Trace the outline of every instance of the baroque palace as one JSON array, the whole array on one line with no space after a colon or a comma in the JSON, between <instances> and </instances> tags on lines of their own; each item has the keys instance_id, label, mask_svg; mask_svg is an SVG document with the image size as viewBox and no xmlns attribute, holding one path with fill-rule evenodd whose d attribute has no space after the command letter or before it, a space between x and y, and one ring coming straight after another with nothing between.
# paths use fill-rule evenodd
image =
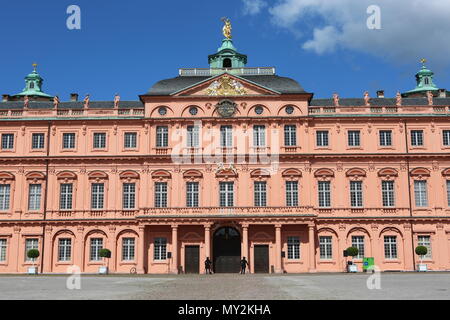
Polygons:
<instances>
[{"instance_id":1,"label":"baroque palace","mask_svg":"<svg viewBox=\"0 0 450 320\"><path fill-rule=\"evenodd\" d=\"M204 259L211 257L214 272L238 272L240 257L247 257L251 273L340 272L346 269L347 259L342 252L352 245L360 250L354 261L361 272L363 257L371 257L381 270L415 271L420 258L414 253L417 245L427 246L428 252L423 260L431 270L450 270L450 94L433 83L433 73L423 65L416 76L417 88L386 99L383 91L377 91L377 97L347 98L316 99L293 79L278 76L272 67L246 67L247 56L238 52L231 39L230 24L226 21L222 46L208 58L209 68L180 69L178 76L158 82L136 101L121 101L118 95L111 101L91 101L88 95L81 102L75 93L67 103L43 92L43 80L35 69L25 78L26 88L17 95L4 95L0 107L0 273L22 273L35 263L43 273L65 273L69 266L76 265L85 273L95 273L107 262L111 273L204 273ZM28 258L26 252L34 247L41 253L35 262ZM105 262L99 255L100 248L110 249L113 255Z\"/></svg>"}]
</instances>

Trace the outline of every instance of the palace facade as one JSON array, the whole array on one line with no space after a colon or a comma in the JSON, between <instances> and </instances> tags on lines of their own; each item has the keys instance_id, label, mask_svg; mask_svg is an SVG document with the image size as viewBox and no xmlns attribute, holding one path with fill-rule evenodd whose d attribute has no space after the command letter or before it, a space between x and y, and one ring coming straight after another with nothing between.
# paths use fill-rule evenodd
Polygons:
<instances>
[{"instance_id":1,"label":"palace facade","mask_svg":"<svg viewBox=\"0 0 450 320\"><path fill-rule=\"evenodd\" d=\"M160 81L136 101L121 101L118 95L111 101L91 101L89 96L80 102L76 93L66 103L42 91L42 78L35 70L25 78L26 88L17 95L4 95L0 107L0 273L23 273L35 263L43 273L64 273L74 264L85 273L95 273L105 263L113 273L203 273L205 257L211 257L215 272L238 272L240 257L247 257L251 273L344 272L348 259L342 252L352 245L360 250L355 262L361 272L363 257L372 257L381 270L416 271L419 258L415 253L415 246L424 245L429 249L423 260L431 270L450 270L450 99L447 91L435 86L432 72L424 66L416 75L417 87L394 98L385 98L382 90L372 99L367 92L362 98L315 99L294 80L276 75L273 67L247 68L247 56L239 53L229 38L225 38L217 53L208 56L210 68L180 69L177 77ZM34 262L25 253L33 248L40 250L40 257ZM113 255L106 262L99 255L100 248L110 249Z\"/></svg>"}]
</instances>

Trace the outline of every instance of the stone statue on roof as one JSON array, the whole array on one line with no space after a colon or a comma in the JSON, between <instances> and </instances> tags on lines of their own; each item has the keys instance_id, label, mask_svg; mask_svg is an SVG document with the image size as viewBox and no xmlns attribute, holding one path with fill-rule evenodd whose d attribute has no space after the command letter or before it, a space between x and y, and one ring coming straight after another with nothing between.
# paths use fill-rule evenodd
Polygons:
<instances>
[{"instance_id":1,"label":"stone statue on roof","mask_svg":"<svg viewBox=\"0 0 450 320\"><path fill-rule=\"evenodd\" d=\"M116 94L114 98L114 108L118 108L119 106L120 99L120 95L118 94Z\"/></svg>"},{"instance_id":2,"label":"stone statue on roof","mask_svg":"<svg viewBox=\"0 0 450 320\"><path fill-rule=\"evenodd\" d=\"M224 22L224 24L225 24L223 28L223 34L227 40L232 38L232 32L231 34L232 28L230 19L224 17L220 20Z\"/></svg>"},{"instance_id":3,"label":"stone statue on roof","mask_svg":"<svg viewBox=\"0 0 450 320\"><path fill-rule=\"evenodd\" d=\"M334 92L333 97L334 106L339 106L339 96L336 92L335 94Z\"/></svg>"},{"instance_id":4,"label":"stone statue on roof","mask_svg":"<svg viewBox=\"0 0 450 320\"><path fill-rule=\"evenodd\" d=\"M368 91L365 91L364 94L364 98L365 104L366 106L370 106L369 100L370 102L370 97Z\"/></svg>"},{"instance_id":5,"label":"stone statue on roof","mask_svg":"<svg viewBox=\"0 0 450 320\"><path fill-rule=\"evenodd\" d=\"M401 106L402 104L402 97L400 92L397 92L396 97L396 106Z\"/></svg>"},{"instance_id":6,"label":"stone statue on roof","mask_svg":"<svg viewBox=\"0 0 450 320\"><path fill-rule=\"evenodd\" d=\"M26 96L24 98L24 109L28 109L29 105L29 98L30 97Z\"/></svg>"},{"instance_id":7,"label":"stone statue on roof","mask_svg":"<svg viewBox=\"0 0 450 320\"><path fill-rule=\"evenodd\" d=\"M84 103L84 108L88 108L90 100L90 96L91 95L87 94L83 101Z\"/></svg>"},{"instance_id":8,"label":"stone statue on roof","mask_svg":"<svg viewBox=\"0 0 450 320\"><path fill-rule=\"evenodd\" d=\"M433 95L432 91L427 91L427 95L428 103L431 107L433 104Z\"/></svg>"},{"instance_id":9,"label":"stone statue on roof","mask_svg":"<svg viewBox=\"0 0 450 320\"><path fill-rule=\"evenodd\" d=\"M53 100L53 105L56 110L58 106L60 102L60 101L58 96L55 96Z\"/></svg>"}]
</instances>

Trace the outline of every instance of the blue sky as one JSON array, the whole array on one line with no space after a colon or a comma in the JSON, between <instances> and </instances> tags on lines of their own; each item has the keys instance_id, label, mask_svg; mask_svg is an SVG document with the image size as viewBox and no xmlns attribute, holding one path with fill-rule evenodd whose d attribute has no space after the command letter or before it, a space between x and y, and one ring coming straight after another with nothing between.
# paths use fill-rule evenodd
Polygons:
<instances>
[{"instance_id":1,"label":"blue sky","mask_svg":"<svg viewBox=\"0 0 450 320\"><path fill-rule=\"evenodd\" d=\"M396 8L383 7L384 0L370 2L380 2L386 20L381 30L356 29L356 33L348 32L354 21L364 24L368 16L363 7L353 6L350 1L367 1L363 0L346 0L326 1L337 3L346 10L316 6L325 0L279 0L273 1L253 0L230 0L226 1L206 0L185 1L173 0L158 1L140 0L117 1L79 0L37 1L3 1L0 13L0 31L2 46L0 53L0 93L16 94L24 88L23 77L32 70L31 64L37 61L39 74L45 79L44 91L65 101L73 91L83 96L89 92L92 100L112 100L115 93L119 92L123 100L136 100L158 80L177 76L179 67L207 67L207 55L217 51L222 39L220 17L227 16L232 20L234 44L240 52L248 55L248 66L275 66L279 75L295 78L307 91L315 93L315 97L331 97L335 91L342 97L361 97L366 89L374 97L376 90L384 89L387 96L393 97L398 90L405 91L415 87L414 75L420 67L418 60L424 56L429 59L428 65L435 73L435 83L442 88L450 88L446 41L438 42L439 37L446 38L447 25L442 25L433 8L427 11L427 3L431 5L435 0L423 1L420 11L410 9L409 14L429 15L430 19L417 21L415 31L418 44L410 40L408 32L389 22L394 20L392 13ZM66 8L74 3L81 8L81 30L68 30L66 26ZM330 46L330 40L325 38L326 48L317 36L327 26L334 29L333 37L340 40ZM435 39L430 31L422 37L419 30L436 30ZM309 40L313 46L304 46ZM405 39L406 44L397 39Z\"/></svg>"}]
</instances>

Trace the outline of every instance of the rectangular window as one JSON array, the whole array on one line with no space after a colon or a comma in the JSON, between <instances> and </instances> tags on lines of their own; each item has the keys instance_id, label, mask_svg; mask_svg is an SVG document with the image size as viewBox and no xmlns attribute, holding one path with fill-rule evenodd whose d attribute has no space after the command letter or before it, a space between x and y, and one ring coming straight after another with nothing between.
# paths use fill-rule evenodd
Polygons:
<instances>
[{"instance_id":1,"label":"rectangular window","mask_svg":"<svg viewBox=\"0 0 450 320\"><path fill-rule=\"evenodd\" d=\"M93 148L98 149L105 149L106 147L106 133L94 133L93 138Z\"/></svg>"},{"instance_id":2,"label":"rectangular window","mask_svg":"<svg viewBox=\"0 0 450 320\"><path fill-rule=\"evenodd\" d=\"M10 184L3 184L1 185L0 186L0 210L2 211L9 210L10 206Z\"/></svg>"},{"instance_id":3,"label":"rectangular window","mask_svg":"<svg viewBox=\"0 0 450 320\"><path fill-rule=\"evenodd\" d=\"M38 243L39 245L39 240L36 238L29 238L31 239L26 239L25 246L25 261L29 262L32 261L36 261L36 258L28 258L28 251L32 249L39 249Z\"/></svg>"},{"instance_id":4,"label":"rectangular window","mask_svg":"<svg viewBox=\"0 0 450 320\"><path fill-rule=\"evenodd\" d=\"M135 209L135 198L136 188L135 183L124 183L123 186L123 209Z\"/></svg>"},{"instance_id":5,"label":"rectangular window","mask_svg":"<svg viewBox=\"0 0 450 320\"><path fill-rule=\"evenodd\" d=\"M234 183L232 182L220 182L219 185L219 192L220 206L223 207L233 207L234 205Z\"/></svg>"},{"instance_id":6,"label":"rectangular window","mask_svg":"<svg viewBox=\"0 0 450 320\"><path fill-rule=\"evenodd\" d=\"M220 146L223 147L232 147L233 143L232 126L230 125L224 125L220 127Z\"/></svg>"},{"instance_id":7,"label":"rectangular window","mask_svg":"<svg viewBox=\"0 0 450 320\"><path fill-rule=\"evenodd\" d=\"M350 184L350 195L351 207L363 207L363 196L362 185L362 181L351 181Z\"/></svg>"},{"instance_id":8,"label":"rectangular window","mask_svg":"<svg viewBox=\"0 0 450 320\"><path fill-rule=\"evenodd\" d=\"M4 149L9 150L14 149L14 134L2 134L2 149Z\"/></svg>"},{"instance_id":9,"label":"rectangular window","mask_svg":"<svg viewBox=\"0 0 450 320\"><path fill-rule=\"evenodd\" d=\"M124 148L131 149L137 148L137 133L135 132L126 132L124 135Z\"/></svg>"},{"instance_id":10,"label":"rectangular window","mask_svg":"<svg viewBox=\"0 0 450 320\"><path fill-rule=\"evenodd\" d=\"M71 184L61 184L60 187L60 209L63 210L68 210L72 209L72 201L73 197L72 195L73 189L73 185Z\"/></svg>"},{"instance_id":11,"label":"rectangular window","mask_svg":"<svg viewBox=\"0 0 450 320\"><path fill-rule=\"evenodd\" d=\"M450 146L450 130L443 130L443 145L446 146Z\"/></svg>"},{"instance_id":12,"label":"rectangular window","mask_svg":"<svg viewBox=\"0 0 450 320\"><path fill-rule=\"evenodd\" d=\"M359 146L360 146L360 131L348 131L348 145L352 147Z\"/></svg>"},{"instance_id":13,"label":"rectangular window","mask_svg":"<svg viewBox=\"0 0 450 320\"><path fill-rule=\"evenodd\" d=\"M396 236L384 236L384 244L385 258L388 259L397 259L397 240Z\"/></svg>"},{"instance_id":14,"label":"rectangular window","mask_svg":"<svg viewBox=\"0 0 450 320\"><path fill-rule=\"evenodd\" d=\"M90 261L101 261L102 258L100 256L100 250L103 249L103 239L101 238L91 238L90 243Z\"/></svg>"},{"instance_id":15,"label":"rectangular window","mask_svg":"<svg viewBox=\"0 0 450 320\"><path fill-rule=\"evenodd\" d=\"M168 190L167 186L167 182L156 182L155 185L155 207L167 207L167 197L168 193L167 190Z\"/></svg>"},{"instance_id":16,"label":"rectangular window","mask_svg":"<svg viewBox=\"0 0 450 320\"><path fill-rule=\"evenodd\" d=\"M285 146L296 146L297 142L296 141L296 126L294 125L285 125L284 128L284 142Z\"/></svg>"},{"instance_id":17,"label":"rectangular window","mask_svg":"<svg viewBox=\"0 0 450 320\"><path fill-rule=\"evenodd\" d=\"M390 130L381 130L379 133L380 142L380 146L391 146L392 144L392 131Z\"/></svg>"},{"instance_id":18,"label":"rectangular window","mask_svg":"<svg viewBox=\"0 0 450 320\"><path fill-rule=\"evenodd\" d=\"M386 207L394 207L395 205L394 186L394 181L382 181L382 198L383 206Z\"/></svg>"},{"instance_id":19,"label":"rectangular window","mask_svg":"<svg viewBox=\"0 0 450 320\"><path fill-rule=\"evenodd\" d=\"M423 130L412 130L411 133L411 145L414 146L423 146Z\"/></svg>"},{"instance_id":20,"label":"rectangular window","mask_svg":"<svg viewBox=\"0 0 450 320\"><path fill-rule=\"evenodd\" d=\"M354 247L358 249L358 255L354 258L360 259L364 258L365 249L364 246L364 236L352 236L352 247Z\"/></svg>"},{"instance_id":21,"label":"rectangular window","mask_svg":"<svg viewBox=\"0 0 450 320\"><path fill-rule=\"evenodd\" d=\"M187 126L187 147L193 148L195 147L199 147L199 127L197 126Z\"/></svg>"},{"instance_id":22,"label":"rectangular window","mask_svg":"<svg viewBox=\"0 0 450 320\"><path fill-rule=\"evenodd\" d=\"M186 206L189 207L198 207L199 205L199 183L197 182L187 182L186 185L186 193L187 191L186 198Z\"/></svg>"},{"instance_id":23,"label":"rectangular window","mask_svg":"<svg viewBox=\"0 0 450 320\"><path fill-rule=\"evenodd\" d=\"M28 209L31 211L36 210L40 210L41 204L41 184L30 184L29 187L29 196Z\"/></svg>"},{"instance_id":24,"label":"rectangular window","mask_svg":"<svg viewBox=\"0 0 450 320\"><path fill-rule=\"evenodd\" d=\"M75 133L63 133L63 149L74 149L75 147Z\"/></svg>"},{"instance_id":25,"label":"rectangular window","mask_svg":"<svg viewBox=\"0 0 450 320\"><path fill-rule=\"evenodd\" d=\"M295 236L289 236L288 239L288 257L287 257L289 260L300 259L300 241L299 237Z\"/></svg>"},{"instance_id":26,"label":"rectangular window","mask_svg":"<svg viewBox=\"0 0 450 320\"><path fill-rule=\"evenodd\" d=\"M446 181L447 187L447 197L448 205L450 208L450 180L448 180Z\"/></svg>"},{"instance_id":27,"label":"rectangular window","mask_svg":"<svg viewBox=\"0 0 450 320\"><path fill-rule=\"evenodd\" d=\"M154 243L154 260L166 260L167 258L167 239L165 238L155 238Z\"/></svg>"},{"instance_id":28,"label":"rectangular window","mask_svg":"<svg viewBox=\"0 0 450 320\"><path fill-rule=\"evenodd\" d=\"M133 261L135 258L135 238L123 238L122 247L122 260L125 261Z\"/></svg>"},{"instance_id":29,"label":"rectangular window","mask_svg":"<svg viewBox=\"0 0 450 320\"><path fill-rule=\"evenodd\" d=\"M58 252L58 261L70 261L71 259L71 239L59 239Z\"/></svg>"},{"instance_id":30,"label":"rectangular window","mask_svg":"<svg viewBox=\"0 0 450 320\"><path fill-rule=\"evenodd\" d=\"M418 236L418 244L419 246L423 246L427 248L427 254L423 256L423 259L430 259L432 258L431 237L428 235L421 235L423 236Z\"/></svg>"},{"instance_id":31,"label":"rectangular window","mask_svg":"<svg viewBox=\"0 0 450 320\"><path fill-rule=\"evenodd\" d=\"M256 147L264 147L266 143L265 140L265 126L263 125L256 125L254 126L253 127L253 146Z\"/></svg>"},{"instance_id":32,"label":"rectangular window","mask_svg":"<svg viewBox=\"0 0 450 320\"><path fill-rule=\"evenodd\" d=\"M6 261L7 253L7 239L0 239L0 262L2 262Z\"/></svg>"},{"instance_id":33,"label":"rectangular window","mask_svg":"<svg viewBox=\"0 0 450 320\"><path fill-rule=\"evenodd\" d=\"M427 195L427 184L425 180L415 180L414 183L415 203L417 207L426 207L428 206Z\"/></svg>"},{"instance_id":34,"label":"rectangular window","mask_svg":"<svg viewBox=\"0 0 450 320\"><path fill-rule=\"evenodd\" d=\"M319 207L330 207L331 205L331 199L330 182L328 181L319 181L318 183L318 187Z\"/></svg>"},{"instance_id":35,"label":"rectangular window","mask_svg":"<svg viewBox=\"0 0 450 320\"><path fill-rule=\"evenodd\" d=\"M255 181L254 184L254 203L256 207L262 207L267 205L266 185L266 181Z\"/></svg>"},{"instance_id":36,"label":"rectangular window","mask_svg":"<svg viewBox=\"0 0 450 320\"><path fill-rule=\"evenodd\" d=\"M329 131L317 131L316 134L316 145L319 147L326 147L329 145L328 132Z\"/></svg>"},{"instance_id":37,"label":"rectangular window","mask_svg":"<svg viewBox=\"0 0 450 320\"><path fill-rule=\"evenodd\" d=\"M285 186L286 184L286 206L298 206L298 181L286 181Z\"/></svg>"},{"instance_id":38,"label":"rectangular window","mask_svg":"<svg viewBox=\"0 0 450 320\"><path fill-rule=\"evenodd\" d=\"M91 208L94 209L103 209L104 207L104 184L102 183L93 183L91 186Z\"/></svg>"},{"instance_id":39,"label":"rectangular window","mask_svg":"<svg viewBox=\"0 0 450 320\"><path fill-rule=\"evenodd\" d=\"M157 126L156 131L156 146L159 147L168 147L168 127L166 126Z\"/></svg>"},{"instance_id":40,"label":"rectangular window","mask_svg":"<svg viewBox=\"0 0 450 320\"><path fill-rule=\"evenodd\" d=\"M33 133L32 136L32 149L44 149L45 145L45 134L41 133Z\"/></svg>"},{"instance_id":41,"label":"rectangular window","mask_svg":"<svg viewBox=\"0 0 450 320\"><path fill-rule=\"evenodd\" d=\"M320 259L327 260L331 260L332 258L332 237L330 236L319 236L319 243L320 255Z\"/></svg>"}]
</instances>

